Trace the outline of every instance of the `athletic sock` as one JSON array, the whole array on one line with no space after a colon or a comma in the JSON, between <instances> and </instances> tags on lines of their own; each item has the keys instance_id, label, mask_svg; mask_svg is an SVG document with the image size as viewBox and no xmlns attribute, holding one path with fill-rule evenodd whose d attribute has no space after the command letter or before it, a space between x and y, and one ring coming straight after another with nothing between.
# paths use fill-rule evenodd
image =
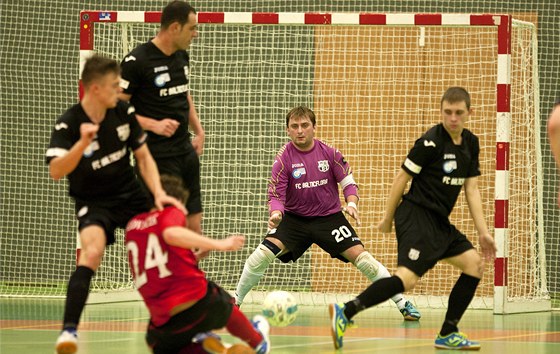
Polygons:
<instances>
[{"instance_id":1,"label":"athletic sock","mask_svg":"<svg viewBox=\"0 0 560 354\"><path fill-rule=\"evenodd\" d=\"M70 278L68 284L63 322L63 330L75 330L79 323L80 317L86 302L89 292L90 283L93 276L95 274L93 270L84 266L78 266Z\"/></svg>"},{"instance_id":2,"label":"athletic sock","mask_svg":"<svg viewBox=\"0 0 560 354\"><path fill-rule=\"evenodd\" d=\"M396 276L392 276L390 277L381 279L372 284L353 300L346 303L344 313L348 320L355 316L359 312L378 304L390 298L396 294L404 292L404 286L402 280Z\"/></svg>"},{"instance_id":3,"label":"athletic sock","mask_svg":"<svg viewBox=\"0 0 560 354\"><path fill-rule=\"evenodd\" d=\"M277 254L281 252L280 248L266 238L253 252L247 259L245 262L242 273L237 285L235 293L235 300L237 305L241 305L245 297L249 292L260 280L262 278L268 267L275 259Z\"/></svg>"},{"instance_id":4,"label":"athletic sock","mask_svg":"<svg viewBox=\"0 0 560 354\"><path fill-rule=\"evenodd\" d=\"M440 336L446 336L454 332L458 332L458 328L457 326L461 318L474 296L478 285L481 279L462 273L453 288L449 296L448 307L443 325L440 332Z\"/></svg>"},{"instance_id":5,"label":"athletic sock","mask_svg":"<svg viewBox=\"0 0 560 354\"><path fill-rule=\"evenodd\" d=\"M256 347L262 342L263 338L255 329L252 324L247 318L239 309L237 306L233 306L232 312L228 321L226 325L228 332L233 335L248 343L252 348Z\"/></svg>"}]
</instances>

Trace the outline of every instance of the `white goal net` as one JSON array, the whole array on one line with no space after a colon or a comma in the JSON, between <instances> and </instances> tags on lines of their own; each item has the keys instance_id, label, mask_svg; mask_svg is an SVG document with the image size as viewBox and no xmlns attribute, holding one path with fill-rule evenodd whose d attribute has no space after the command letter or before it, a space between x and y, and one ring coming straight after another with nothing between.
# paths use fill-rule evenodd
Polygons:
<instances>
[{"instance_id":1,"label":"white goal net","mask_svg":"<svg viewBox=\"0 0 560 354\"><path fill-rule=\"evenodd\" d=\"M381 217L392 179L415 139L439 120L439 99L448 86L465 86L472 94L474 114L468 126L481 139L481 169L480 187L488 224L494 226L495 205L502 207L504 198L509 206L505 226L499 221L496 230L500 251L496 269L490 264L472 306L491 309L497 292L500 312L510 312L503 303L547 300L542 239L539 174L540 148L535 27L529 24L514 21L511 33L511 56L504 61L500 51L500 26L468 24L469 15L457 15L452 25L414 25L414 15L387 16L383 25L360 25L348 14L324 15L322 24L255 24L255 14L221 14L224 23L201 23L206 19L220 18L220 14L199 14L200 34L190 49L192 93L207 134L203 166L204 230L208 236L220 237L230 232L247 234L247 247L241 252L213 255L202 264L208 275L228 289L234 288L246 258L262 239L267 227L266 185L274 155L286 140L284 116L291 107L302 104L313 108L318 117L317 136L339 148L350 162L360 187L362 227L356 228L367 249L392 271L396 265L396 244L394 235L382 235L373 228ZM318 303L347 298L367 287L367 280L350 265L340 263L315 247L295 264L274 263L253 293L254 302L263 299L260 290L283 289L299 294L300 301ZM150 39L157 32L158 23L122 22L118 22L97 22L93 34L93 50L119 60L135 46ZM446 307L446 297L459 274L450 266L441 264L423 278L411 295L420 306ZM96 277L96 285L101 289L127 274L123 245L114 246L104 263L104 274ZM477 237L465 200L461 197L451 219L477 246ZM511 117L504 125L499 117L503 84L509 80L500 76L510 76L508 103ZM321 22L320 16L310 20L303 14L279 14L280 21ZM506 128L507 168L499 168L500 141ZM142 13L129 13L127 19L144 18Z\"/></svg>"}]
</instances>

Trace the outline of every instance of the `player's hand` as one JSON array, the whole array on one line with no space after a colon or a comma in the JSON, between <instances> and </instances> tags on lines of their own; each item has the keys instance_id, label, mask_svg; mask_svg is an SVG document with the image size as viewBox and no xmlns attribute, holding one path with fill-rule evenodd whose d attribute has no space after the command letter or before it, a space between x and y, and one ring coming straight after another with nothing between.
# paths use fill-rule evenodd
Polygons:
<instances>
[{"instance_id":1,"label":"player's hand","mask_svg":"<svg viewBox=\"0 0 560 354\"><path fill-rule=\"evenodd\" d=\"M153 133L167 137L171 137L175 132L179 126L180 124L178 121L170 118L164 118L166 119L159 120L154 122L154 125L151 129Z\"/></svg>"},{"instance_id":2,"label":"player's hand","mask_svg":"<svg viewBox=\"0 0 560 354\"><path fill-rule=\"evenodd\" d=\"M495 243L494 239L488 234L481 234L479 237L479 241L481 248L484 260L488 262L492 261L496 256L497 249Z\"/></svg>"},{"instance_id":3,"label":"player's hand","mask_svg":"<svg viewBox=\"0 0 560 354\"><path fill-rule=\"evenodd\" d=\"M282 219L282 213L278 211L274 211L269 218L268 223L268 230L273 230L271 229L277 228Z\"/></svg>"},{"instance_id":4,"label":"player's hand","mask_svg":"<svg viewBox=\"0 0 560 354\"><path fill-rule=\"evenodd\" d=\"M384 233L390 233L392 230L392 224L393 224L392 220L383 219L381 222L379 222L376 228L381 232Z\"/></svg>"},{"instance_id":5,"label":"player's hand","mask_svg":"<svg viewBox=\"0 0 560 354\"><path fill-rule=\"evenodd\" d=\"M205 258L210 254L210 250L200 249L201 248L197 248L192 250L194 254L197 261L197 262Z\"/></svg>"},{"instance_id":6,"label":"player's hand","mask_svg":"<svg viewBox=\"0 0 560 354\"><path fill-rule=\"evenodd\" d=\"M187 216L188 212L185 206L185 205L175 198L167 195L168 194L162 193L154 197L154 201L155 207L159 210L163 210L164 206L167 205L171 205L176 207L179 209Z\"/></svg>"},{"instance_id":7,"label":"player's hand","mask_svg":"<svg viewBox=\"0 0 560 354\"><path fill-rule=\"evenodd\" d=\"M191 142L194 149L198 156L201 156L203 152L203 148L204 142L205 139L204 134L199 134L194 136Z\"/></svg>"},{"instance_id":8,"label":"player's hand","mask_svg":"<svg viewBox=\"0 0 560 354\"><path fill-rule=\"evenodd\" d=\"M91 123L82 123L80 126L80 138L85 141L89 145L94 139L99 129L99 125Z\"/></svg>"},{"instance_id":9,"label":"player's hand","mask_svg":"<svg viewBox=\"0 0 560 354\"><path fill-rule=\"evenodd\" d=\"M232 235L225 239L221 240L222 248L221 246L220 250L225 251L235 251L240 249L244 244L245 240L245 236L237 234L236 235Z\"/></svg>"},{"instance_id":10,"label":"player's hand","mask_svg":"<svg viewBox=\"0 0 560 354\"><path fill-rule=\"evenodd\" d=\"M359 217L359 213L358 213L357 209L351 206L347 206L342 209L344 213L348 214L350 216L355 220L357 225L360 226L361 224Z\"/></svg>"}]
</instances>

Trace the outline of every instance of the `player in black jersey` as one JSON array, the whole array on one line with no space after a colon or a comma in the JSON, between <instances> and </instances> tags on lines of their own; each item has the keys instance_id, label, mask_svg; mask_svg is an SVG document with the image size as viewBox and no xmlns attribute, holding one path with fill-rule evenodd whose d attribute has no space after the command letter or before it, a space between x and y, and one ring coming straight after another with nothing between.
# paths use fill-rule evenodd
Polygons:
<instances>
[{"instance_id":1,"label":"player in black jersey","mask_svg":"<svg viewBox=\"0 0 560 354\"><path fill-rule=\"evenodd\" d=\"M121 86L123 90L120 98L130 102L136 108L136 115L141 125L148 133L147 143L161 174L175 175L183 179L185 186L191 193L186 205L189 212L188 219L189 228L196 232L201 233L202 208L200 180L200 164L199 157L202 153L204 140L204 132L189 90L189 71L190 67L188 49L192 40L198 36L196 10L184 1L172 1L162 11L160 31L154 38L138 46L125 56L121 63L122 71ZM195 135L190 141L189 124Z\"/></svg>"},{"instance_id":2,"label":"player in black jersey","mask_svg":"<svg viewBox=\"0 0 560 354\"><path fill-rule=\"evenodd\" d=\"M479 350L479 342L470 341L456 326L473 298L484 269L484 260L489 261L495 257L496 247L485 222L476 177L480 175L479 164L479 142L477 136L463 127L472 112L469 93L462 87L451 87L444 94L441 101L442 122L429 130L415 142L394 181L389 195L383 220L378 225L379 230L386 233L391 231L394 218L398 247L398 267L393 277L377 280L353 300L343 304L331 304L332 332L335 346L341 347L346 327L357 313L384 301L395 294L413 289L419 279L441 259L463 271L450 293L448 308L442 328L435 341L436 348ZM479 254L468 239L450 223L449 216L463 186L471 215L479 235L479 241L484 259ZM410 179L411 186L407 194L403 194Z\"/></svg>"},{"instance_id":3,"label":"player in black jersey","mask_svg":"<svg viewBox=\"0 0 560 354\"><path fill-rule=\"evenodd\" d=\"M559 96L554 105L552 111L551 111L547 125L548 134L551 150L554 158L556 162L557 167L560 171L560 98ZM559 191L558 202L559 207L560 205L560 193Z\"/></svg>"},{"instance_id":4,"label":"player in black jersey","mask_svg":"<svg viewBox=\"0 0 560 354\"><path fill-rule=\"evenodd\" d=\"M56 181L68 175L70 195L75 201L81 245L77 268L69 280L64 314L63 329L56 343L56 349L59 354L75 353L77 349L77 326L88 296L91 279L100 263L106 246L115 242L114 232L116 227L125 227L129 219L135 215L149 210L151 205L147 196L138 182L130 163L130 151L133 151L141 174L154 198L155 205L160 209L166 204L172 204L185 210L180 202L166 195L161 185L157 167L145 143L146 135L136 120L133 107L118 100L120 75L120 67L116 61L95 55L86 61L82 75L84 94L82 101L71 107L57 120L52 133L49 147L45 153L51 177Z\"/></svg>"}]
</instances>

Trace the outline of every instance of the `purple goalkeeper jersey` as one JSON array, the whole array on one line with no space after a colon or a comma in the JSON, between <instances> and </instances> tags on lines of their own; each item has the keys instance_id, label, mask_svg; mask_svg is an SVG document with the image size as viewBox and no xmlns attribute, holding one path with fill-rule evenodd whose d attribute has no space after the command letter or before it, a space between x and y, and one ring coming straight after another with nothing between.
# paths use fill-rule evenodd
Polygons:
<instances>
[{"instance_id":1,"label":"purple goalkeeper jersey","mask_svg":"<svg viewBox=\"0 0 560 354\"><path fill-rule=\"evenodd\" d=\"M272 167L271 177L268 186L268 200L270 213L275 210L285 211L302 216L326 216L341 211L338 183L342 187L345 198L352 194L358 196L357 187L352 176L352 169L343 156L341 152L319 140L315 139L313 148L309 151L299 151L291 141L279 150Z\"/></svg>"}]
</instances>

